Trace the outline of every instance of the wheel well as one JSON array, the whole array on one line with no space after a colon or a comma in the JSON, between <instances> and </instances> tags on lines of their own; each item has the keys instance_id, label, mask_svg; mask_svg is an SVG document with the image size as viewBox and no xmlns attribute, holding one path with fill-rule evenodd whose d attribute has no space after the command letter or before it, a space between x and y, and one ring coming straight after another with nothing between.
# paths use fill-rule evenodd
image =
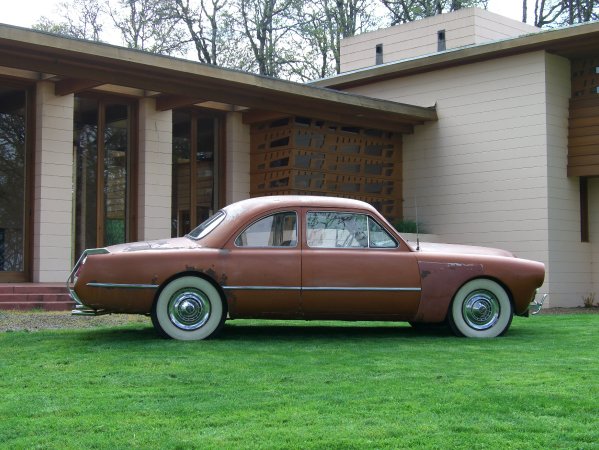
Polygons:
<instances>
[{"instance_id":1,"label":"wheel well","mask_svg":"<svg viewBox=\"0 0 599 450\"><path fill-rule=\"evenodd\" d=\"M181 278L187 276L192 276L204 279L214 286L217 290L223 302L223 306L225 315L227 314L228 310L228 303L227 298L221 286L213 278L206 274L202 272L196 271L186 271L175 274L168 278L160 285L155 294L153 302L153 308L156 303L163 289L171 282L176 279Z\"/></svg>"},{"instance_id":2,"label":"wheel well","mask_svg":"<svg viewBox=\"0 0 599 450\"><path fill-rule=\"evenodd\" d=\"M458 287L454 293L446 311L445 319L447 320L451 310L452 306L457 294L462 287L466 284L472 281L480 279L486 279L492 281L496 283L504 289L513 308L515 308L515 305L512 292L502 281L496 278L489 276L477 276L467 280Z\"/></svg>"}]
</instances>

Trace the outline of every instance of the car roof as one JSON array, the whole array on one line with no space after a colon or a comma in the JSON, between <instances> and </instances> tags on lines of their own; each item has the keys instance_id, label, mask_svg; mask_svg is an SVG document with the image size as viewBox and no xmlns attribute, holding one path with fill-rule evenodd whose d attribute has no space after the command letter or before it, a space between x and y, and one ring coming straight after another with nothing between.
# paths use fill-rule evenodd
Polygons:
<instances>
[{"instance_id":1,"label":"car roof","mask_svg":"<svg viewBox=\"0 0 599 450\"><path fill-rule=\"evenodd\" d=\"M240 201L227 206L224 210L240 209L246 212L252 210L268 210L289 207L347 208L348 209L363 209L374 212L374 208L369 204L365 202L353 199L336 197L305 195L274 195L272 196L256 197Z\"/></svg>"}]
</instances>

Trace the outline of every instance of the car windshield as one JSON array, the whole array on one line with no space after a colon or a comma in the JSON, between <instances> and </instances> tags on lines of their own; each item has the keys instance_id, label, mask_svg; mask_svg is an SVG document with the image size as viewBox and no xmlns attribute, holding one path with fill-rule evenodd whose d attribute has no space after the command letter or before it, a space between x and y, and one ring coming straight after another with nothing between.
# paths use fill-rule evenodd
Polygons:
<instances>
[{"instance_id":1,"label":"car windshield","mask_svg":"<svg viewBox=\"0 0 599 450\"><path fill-rule=\"evenodd\" d=\"M203 238L216 228L225 218L225 212L221 210L216 213L207 219L188 234L186 236L192 239L198 240Z\"/></svg>"}]
</instances>

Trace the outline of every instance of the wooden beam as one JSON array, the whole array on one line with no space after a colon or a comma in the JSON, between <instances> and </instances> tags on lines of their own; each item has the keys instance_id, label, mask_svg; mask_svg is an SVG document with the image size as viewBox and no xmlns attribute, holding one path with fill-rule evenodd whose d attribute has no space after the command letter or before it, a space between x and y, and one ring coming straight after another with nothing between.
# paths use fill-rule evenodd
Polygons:
<instances>
[{"instance_id":1,"label":"wooden beam","mask_svg":"<svg viewBox=\"0 0 599 450\"><path fill-rule=\"evenodd\" d=\"M253 110L243 113L243 119L244 123L249 124L264 122L290 116L300 116L332 122L348 126L356 126L362 128L390 131L395 133L408 134L413 134L413 124L409 123L408 124L398 121L386 120L364 116L357 116L349 114L343 114L339 112L327 111L317 108L308 108L298 105L293 108L286 108L285 112L277 111Z\"/></svg>"},{"instance_id":2,"label":"wooden beam","mask_svg":"<svg viewBox=\"0 0 599 450\"><path fill-rule=\"evenodd\" d=\"M105 84L101 82L87 79L73 78L67 78L56 82L55 85L55 95L60 96L64 96L69 94L78 93Z\"/></svg>"},{"instance_id":3,"label":"wooden beam","mask_svg":"<svg viewBox=\"0 0 599 450\"><path fill-rule=\"evenodd\" d=\"M175 95L163 94L156 97L156 111L165 111L183 107L187 107L205 101L206 99L195 98L187 96L179 95Z\"/></svg>"}]
</instances>

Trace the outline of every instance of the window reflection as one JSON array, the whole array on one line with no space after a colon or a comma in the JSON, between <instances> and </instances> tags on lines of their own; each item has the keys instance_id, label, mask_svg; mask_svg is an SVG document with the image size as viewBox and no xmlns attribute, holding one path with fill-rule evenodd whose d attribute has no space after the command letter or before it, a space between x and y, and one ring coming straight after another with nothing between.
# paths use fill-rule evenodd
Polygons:
<instances>
[{"instance_id":1,"label":"window reflection","mask_svg":"<svg viewBox=\"0 0 599 450\"><path fill-rule=\"evenodd\" d=\"M7 88L0 86L0 272L24 272L24 228L25 220L24 215L25 193L26 141L26 91Z\"/></svg>"},{"instance_id":2,"label":"window reflection","mask_svg":"<svg viewBox=\"0 0 599 450\"><path fill-rule=\"evenodd\" d=\"M215 117L205 117L196 111L174 110L173 115L172 191L171 237L182 236L188 233L196 226L211 216L218 207L218 141L219 119Z\"/></svg>"}]
</instances>

